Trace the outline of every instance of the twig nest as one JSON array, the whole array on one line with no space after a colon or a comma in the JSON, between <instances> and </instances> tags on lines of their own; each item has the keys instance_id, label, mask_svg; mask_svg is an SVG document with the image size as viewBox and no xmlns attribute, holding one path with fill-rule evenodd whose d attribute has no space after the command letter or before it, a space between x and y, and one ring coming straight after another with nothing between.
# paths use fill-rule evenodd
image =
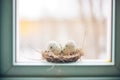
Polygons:
<instances>
[{"instance_id":1,"label":"twig nest","mask_svg":"<svg viewBox=\"0 0 120 80\"><path fill-rule=\"evenodd\" d=\"M65 55L61 53L63 55L55 55L53 52L49 51L42 51L42 57L48 61L48 62L57 63L63 63L76 62L79 58L80 60L81 56L83 56L84 53L82 49L76 49L74 52L70 53L68 54L70 55Z\"/></svg>"},{"instance_id":2,"label":"twig nest","mask_svg":"<svg viewBox=\"0 0 120 80\"><path fill-rule=\"evenodd\" d=\"M42 52L42 57L48 61L48 62L59 63L74 62L81 58L81 55L82 57L84 53L83 49L79 48L76 48L76 45L74 41L73 40L69 40L69 42L68 40L62 48L61 45L55 41L51 41L49 42L47 50L43 51Z\"/></svg>"},{"instance_id":3,"label":"twig nest","mask_svg":"<svg viewBox=\"0 0 120 80\"><path fill-rule=\"evenodd\" d=\"M55 55L59 55L61 52L61 46L58 42L54 41L50 41L48 44L47 50L53 52Z\"/></svg>"}]
</instances>

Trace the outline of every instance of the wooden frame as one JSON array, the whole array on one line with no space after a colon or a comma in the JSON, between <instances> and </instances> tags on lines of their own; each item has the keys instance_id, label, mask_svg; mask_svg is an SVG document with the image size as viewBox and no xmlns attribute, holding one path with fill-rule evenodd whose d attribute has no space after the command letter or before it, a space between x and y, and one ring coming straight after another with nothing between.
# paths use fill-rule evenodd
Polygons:
<instances>
[{"instance_id":1,"label":"wooden frame","mask_svg":"<svg viewBox=\"0 0 120 80\"><path fill-rule=\"evenodd\" d=\"M99 66L79 66L55 66L53 70L49 70L51 66L22 66L13 65L13 60L12 62L13 56L13 52L14 52L12 48L13 46L13 33L12 35L13 30L12 27L13 29L12 18L13 20L12 13L12 2L13 4L12 0L1 0L0 5L1 5L0 10L0 14L1 18L0 19L1 33L0 38L1 38L0 45L1 43L0 52L1 50L0 55L0 74L3 80L11 80L15 79L15 80L19 79L21 80L26 79L30 79L31 76L32 77L36 78L36 80L39 79L35 77L56 77L56 78L51 78L51 80L55 79L59 77L61 79L69 79L71 78L64 78L67 77L73 77L70 79L77 79L85 80L89 79L84 77L92 77L91 79L95 80L97 79L104 80L109 79L113 80L112 79L116 80L120 79L118 77L120 74L120 59L119 61L120 53L119 55L120 49L119 50L120 44L120 42L119 44L120 38L119 36L120 32L120 26L119 28L120 22L119 24L120 17L119 12L120 14L120 2L119 0L115 0L115 35L115 64L113 65L103 66L105 65ZM4 78L6 77L18 77L16 78ZM40 78L41 80L45 79L47 80L47 78ZM20 78L22 77L28 77L26 78ZM99 77L103 76L102 77L104 78L99 78ZM116 77L117 78L114 78L112 77ZM98 77L97 78L93 78L96 77ZM32 80L34 78L31 78ZM111 78L107 78L110 77L111 77Z\"/></svg>"}]
</instances>

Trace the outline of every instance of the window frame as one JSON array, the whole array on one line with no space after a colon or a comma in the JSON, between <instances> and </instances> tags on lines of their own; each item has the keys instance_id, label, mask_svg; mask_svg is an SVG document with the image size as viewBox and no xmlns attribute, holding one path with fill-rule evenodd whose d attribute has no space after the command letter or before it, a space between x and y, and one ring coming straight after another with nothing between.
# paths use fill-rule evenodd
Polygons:
<instances>
[{"instance_id":1,"label":"window frame","mask_svg":"<svg viewBox=\"0 0 120 80\"><path fill-rule=\"evenodd\" d=\"M119 40L120 42L120 36L119 38L120 30L119 32L120 28L119 26L120 24L119 22L120 18L119 12L120 14L120 0L115 0L115 25L114 23L115 29L115 47L114 45L115 54L114 59L115 57L115 64L113 65L102 65L88 66L82 65L84 66L76 66L78 65L72 66L63 66L57 65L51 70L47 70L51 68L51 66L35 66L13 65L13 42L14 44L13 39L13 15L13 0L1 0L0 6L1 4L0 12L0 16L1 16L0 20L0 24L1 28L0 27L1 32L0 39L1 37L0 44L1 44L0 47L1 52L0 53L0 73L2 78L3 76L4 80L7 80L6 77L18 77L17 79L21 78L20 80L22 80L22 76L23 77L29 77L27 78L34 77L32 78L41 77L47 77L43 79L45 79L51 77L61 78L66 79L65 77L76 77L76 80L79 79L81 78L79 77L99 77L103 76L105 78L100 79L101 80L105 79L104 80L108 79L105 77L112 77L111 79L113 79L113 77L117 77L120 75L120 59L119 61L120 53L120 48L119 50L120 45ZM99 78L93 78L93 79L97 79ZM80 79L82 80L84 78ZM118 80L116 78L114 79ZM12 80L11 78L10 80Z\"/></svg>"}]
</instances>

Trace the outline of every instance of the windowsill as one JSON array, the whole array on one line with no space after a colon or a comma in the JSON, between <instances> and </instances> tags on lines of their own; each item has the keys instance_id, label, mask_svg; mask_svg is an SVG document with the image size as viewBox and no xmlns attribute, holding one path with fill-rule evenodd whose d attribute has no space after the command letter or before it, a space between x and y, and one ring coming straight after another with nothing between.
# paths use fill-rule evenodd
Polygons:
<instances>
[{"instance_id":1,"label":"windowsill","mask_svg":"<svg viewBox=\"0 0 120 80\"><path fill-rule=\"evenodd\" d=\"M97 65L101 66L105 65L106 66L114 65L114 62L111 62L103 60L102 60L89 59L85 60L79 60L75 62L69 63L51 63L44 60L42 61L38 61L24 62L20 62L14 63L14 65L18 66L16 65L21 66L19 65L26 66L54 66L52 65L59 66L70 66L68 65L73 66L87 66L85 65L92 66L97 66Z\"/></svg>"},{"instance_id":2,"label":"windowsill","mask_svg":"<svg viewBox=\"0 0 120 80\"><path fill-rule=\"evenodd\" d=\"M15 60L15 58L13 60L13 64L17 66L17 65L22 66L50 66L54 65L59 66L70 66L68 65L73 66L71 65L78 66L88 66L86 65L90 66L94 66L101 65L99 66L107 65L105 66L114 65L114 57L112 60L108 58L109 59L84 59L83 57L77 61L76 62L68 63L52 63L48 62L44 59L42 59L41 53L35 51L31 51L29 52L22 52L16 55L17 56ZM13 55L15 56L15 54Z\"/></svg>"}]
</instances>

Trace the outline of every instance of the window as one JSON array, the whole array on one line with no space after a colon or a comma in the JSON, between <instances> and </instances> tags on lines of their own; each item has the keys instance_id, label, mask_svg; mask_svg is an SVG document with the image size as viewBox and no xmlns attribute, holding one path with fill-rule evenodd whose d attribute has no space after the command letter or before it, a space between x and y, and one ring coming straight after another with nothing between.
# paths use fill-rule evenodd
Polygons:
<instances>
[{"instance_id":1,"label":"window","mask_svg":"<svg viewBox=\"0 0 120 80\"><path fill-rule=\"evenodd\" d=\"M0 31L1 29L0 42L1 45L0 50L0 75L1 75L0 79L4 80L17 79L15 80L32 79L36 79L47 80L48 78L52 80L52 79L56 80L57 79L70 80L68 79L85 80L90 79L90 78L94 80L104 80L108 79L115 80L119 80L120 70L120 59L119 61L120 53L120 48L119 50L120 44L119 45L120 37L119 39L120 30L119 24L120 16L119 14L120 10L120 5L119 7L120 1L118 0L114 1L114 0L111 2L116 5L114 7L112 4L113 10L112 9L113 13L111 14L116 16L114 17L112 17L111 21L113 26L110 27L112 27L113 33L114 31L113 25L115 28L115 34L114 34L111 36L112 41L116 44L111 46L113 47L112 49L114 53L114 55L112 54L113 59L114 57L114 64L112 65L105 65L106 63L101 66L102 65L97 65L90 63L91 65L86 64L78 66L76 63L65 63L64 65L60 64L60 65L55 64L57 65L53 68L52 63L48 63L45 65L44 65L39 62L40 63L39 65L37 61L35 66L35 62L24 62L13 64L13 61L15 61L16 55L13 53L16 53L16 49L15 45L14 45L17 38L15 37L20 37L14 34L18 31L15 30L19 30L17 26L15 28L15 19L16 17L13 11L15 7L15 4L13 9L13 7L12 7L14 3L11 2L14 0L0 0L0 22ZM82 64L83 58L82 61L79 63ZM114 38L116 39L114 41L113 37ZM96 63L100 64L99 62ZM116 36L114 37L113 35L114 35ZM115 15L114 13L115 11ZM12 23L13 21L13 25ZM83 63L85 63L84 61Z\"/></svg>"},{"instance_id":2,"label":"window","mask_svg":"<svg viewBox=\"0 0 120 80\"><path fill-rule=\"evenodd\" d=\"M114 63L114 14L113 9L114 11L114 5L112 1L112 0L60 0L16 0L16 4L14 7L14 11L16 15L15 18L15 33L16 35L14 37L16 42L14 48L15 46L16 51L14 55L15 59L14 60L15 64L24 64L29 65L30 62L33 65L37 63L39 63L36 65L43 65L50 64L46 62L48 61L42 60L42 55L41 51L46 50L48 45L47 44L51 41L56 41L58 42L64 47L66 41L72 40L77 44L76 47L79 48L83 49L84 53L84 57L83 55L77 62L74 63L77 65L82 65L80 64L87 65L95 65L97 62L97 65L105 64L109 65Z\"/></svg>"}]
</instances>

